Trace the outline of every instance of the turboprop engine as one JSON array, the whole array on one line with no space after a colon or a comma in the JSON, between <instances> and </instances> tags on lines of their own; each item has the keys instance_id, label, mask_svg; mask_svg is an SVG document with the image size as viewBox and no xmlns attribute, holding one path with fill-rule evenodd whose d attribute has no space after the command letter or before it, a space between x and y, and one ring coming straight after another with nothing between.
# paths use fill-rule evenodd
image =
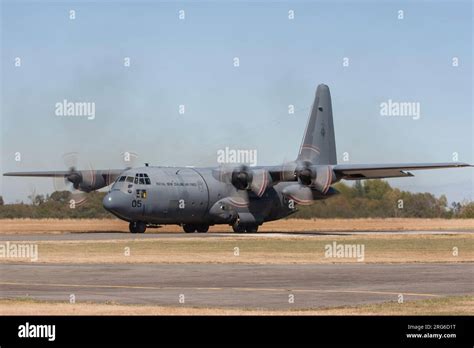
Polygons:
<instances>
[{"instance_id":1,"label":"turboprop engine","mask_svg":"<svg viewBox=\"0 0 474 348\"><path fill-rule=\"evenodd\" d=\"M336 175L334 173L331 165L312 165L308 162L304 162L296 166L295 173L298 183L289 185L283 189L282 193L290 199L301 205L309 205L320 199L340 193L338 191L331 187L331 184L337 181Z\"/></svg>"}]
</instances>

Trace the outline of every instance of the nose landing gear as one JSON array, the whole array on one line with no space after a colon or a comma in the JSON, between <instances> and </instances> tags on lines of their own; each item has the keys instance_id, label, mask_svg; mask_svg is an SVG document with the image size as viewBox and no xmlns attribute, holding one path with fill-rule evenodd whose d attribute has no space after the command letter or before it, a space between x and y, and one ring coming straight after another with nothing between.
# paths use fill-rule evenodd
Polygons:
<instances>
[{"instance_id":1,"label":"nose landing gear","mask_svg":"<svg viewBox=\"0 0 474 348\"><path fill-rule=\"evenodd\" d=\"M146 223L139 221L131 221L129 225L129 229L131 233L144 233L146 229Z\"/></svg>"}]
</instances>

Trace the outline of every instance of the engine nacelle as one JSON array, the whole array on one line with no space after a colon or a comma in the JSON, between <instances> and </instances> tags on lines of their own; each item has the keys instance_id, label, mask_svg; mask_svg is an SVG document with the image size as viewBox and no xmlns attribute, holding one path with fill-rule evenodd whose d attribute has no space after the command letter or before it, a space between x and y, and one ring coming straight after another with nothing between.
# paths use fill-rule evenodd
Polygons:
<instances>
[{"instance_id":1,"label":"engine nacelle","mask_svg":"<svg viewBox=\"0 0 474 348\"><path fill-rule=\"evenodd\" d=\"M309 165L305 164L300 166L295 170L295 174L302 185L312 188L317 190L323 194L327 193L329 189L331 184L337 181L336 175L334 173L330 165Z\"/></svg>"},{"instance_id":2,"label":"engine nacelle","mask_svg":"<svg viewBox=\"0 0 474 348\"><path fill-rule=\"evenodd\" d=\"M234 187L240 190L246 190L250 188L250 182L251 184L253 178L252 171L247 169L248 168L237 168L232 172L231 177L231 182Z\"/></svg>"},{"instance_id":3,"label":"engine nacelle","mask_svg":"<svg viewBox=\"0 0 474 348\"><path fill-rule=\"evenodd\" d=\"M67 176L66 179L72 183L75 189L85 192L90 192L104 187L108 185L107 181L103 175L95 173L94 171L76 171Z\"/></svg>"},{"instance_id":4,"label":"engine nacelle","mask_svg":"<svg viewBox=\"0 0 474 348\"><path fill-rule=\"evenodd\" d=\"M232 169L226 168L220 168L213 171L213 176L219 181L231 184L238 190L250 190L260 197L264 194L265 190L273 183L269 172L264 169L252 169L246 166L240 166Z\"/></svg>"}]
</instances>

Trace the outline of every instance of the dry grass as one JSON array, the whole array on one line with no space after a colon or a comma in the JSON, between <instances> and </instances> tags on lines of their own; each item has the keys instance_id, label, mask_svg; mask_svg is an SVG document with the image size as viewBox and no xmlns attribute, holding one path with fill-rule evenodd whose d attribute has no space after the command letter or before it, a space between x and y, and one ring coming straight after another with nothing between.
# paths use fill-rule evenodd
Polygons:
<instances>
[{"instance_id":1,"label":"dry grass","mask_svg":"<svg viewBox=\"0 0 474 348\"><path fill-rule=\"evenodd\" d=\"M474 234L457 234L419 235L415 234L403 235L362 235L274 236L247 236L243 235L226 237L142 239L122 240L49 241L34 242L38 245L38 263L207 263L244 263L267 264L301 264L354 263L361 262L354 258L325 258L325 247L335 242L339 244L359 244L364 246L364 263L405 263L428 262L474 262ZM3 258L0 262L31 262L28 258ZM457 255L452 255L455 247L459 250ZM238 256L233 254L238 247Z\"/></svg>"},{"instance_id":2,"label":"dry grass","mask_svg":"<svg viewBox=\"0 0 474 348\"><path fill-rule=\"evenodd\" d=\"M409 230L413 231L428 230L453 230L474 231L474 219L414 219L392 218L390 219L289 219L265 223L259 230L263 232L269 232L286 231L290 232L313 231L404 231ZM0 233L53 233L76 232L128 232L128 223L115 219L3 219L0 222ZM181 226L169 225L156 229L149 229L147 233L162 232L182 232ZM227 224L210 227L210 232L230 232L231 228Z\"/></svg>"},{"instance_id":3,"label":"dry grass","mask_svg":"<svg viewBox=\"0 0 474 348\"><path fill-rule=\"evenodd\" d=\"M377 231L413 231L436 230L459 230L474 231L474 219L412 219L397 218L383 219L368 219L293 219L281 220L264 224L262 230L270 232L283 231Z\"/></svg>"},{"instance_id":4,"label":"dry grass","mask_svg":"<svg viewBox=\"0 0 474 348\"><path fill-rule=\"evenodd\" d=\"M50 233L55 234L71 232L128 232L128 225L126 222L116 219L0 219L0 233L18 234L27 233Z\"/></svg>"},{"instance_id":5,"label":"dry grass","mask_svg":"<svg viewBox=\"0 0 474 348\"><path fill-rule=\"evenodd\" d=\"M474 296L453 296L426 300L408 301L402 304L395 302L389 302L351 307L343 307L300 310L264 310L184 307L172 307L148 305L127 305L112 303L80 303L72 304L61 302L47 302L24 299L0 300L0 315L474 315Z\"/></svg>"},{"instance_id":6,"label":"dry grass","mask_svg":"<svg viewBox=\"0 0 474 348\"><path fill-rule=\"evenodd\" d=\"M339 259L324 257L324 247L333 242L348 244L363 244L365 249L364 262L371 263L442 262L474 262L474 234L467 232L462 234L414 235L386 235L382 234L364 235L306 235L296 234L268 235L264 233L253 235L231 234L226 238L209 236L205 238L179 238L116 240L47 241L37 242L39 250L39 262L44 263L58 262L87 263L105 263L109 262L130 263L255 263L263 264L282 263L334 263L339 262L350 263L358 260L345 258ZM332 231L431 230L474 230L474 220L406 219L302 220L292 219L263 224L262 231ZM14 234L39 233L73 233L120 232L129 233L127 223L116 219L93 220L58 220L13 219L15 220L0 220L0 233L11 234L14 241ZM151 229L146 233L181 232L180 226L165 226L159 229ZM216 226L211 228L211 232L230 231L229 226ZM29 262L29 259L8 259L2 258L0 262ZM459 256L453 255L453 247L459 248ZM234 256L235 247L239 247L239 256ZM126 248L130 248L130 256L125 255Z\"/></svg>"}]
</instances>

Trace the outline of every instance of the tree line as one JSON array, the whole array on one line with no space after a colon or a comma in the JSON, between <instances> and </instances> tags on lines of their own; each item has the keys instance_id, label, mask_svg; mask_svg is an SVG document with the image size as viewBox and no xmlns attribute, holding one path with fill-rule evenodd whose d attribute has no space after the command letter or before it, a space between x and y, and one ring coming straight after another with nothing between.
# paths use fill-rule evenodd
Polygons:
<instances>
[{"instance_id":1,"label":"tree line","mask_svg":"<svg viewBox=\"0 0 474 348\"><path fill-rule=\"evenodd\" d=\"M109 218L113 216L102 207L102 200L106 193L94 191L83 196L86 197L85 202L79 202L72 201L72 195L70 191L54 191L51 195L33 194L29 196L30 202L26 204L22 202L14 204L3 204L3 200L0 195L0 218L92 218Z\"/></svg>"},{"instance_id":2,"label":"tree line","mask_svg":"<svg viewBox=\"0 0 474 348\"><path fill-rule=\"evenodd\" d=\"M310 206L299 206L297 212L290 217L303 218L390 218L394 217L425 218L474 218L474 202L454 202L449 205L446 196L435 197L432 193L414 193L393 188L384 180L367 180L365 181L356 181L353 186L343 183L339 183L334 186L341 194L326 200L318 201ZM70 191L55 191L51 195L31 194L29 203L4 204L0 195L0 218L109 218L113 216L102 207L102 200L105 195L105 192L92 192L86 195L86 200L82 203L71 201L72 197Z\"/></svg>"},{"instance_id":3,"label":"tree line","mask_svg":"<svg viewBox=\"0 0 474 348\"><path fill-rule=\"evenodd\" d=\"M298 212L292 216L302 218L392 218L398 217L407 218L474 218L474 202L453 202L450 206L445 195L437 197L430 193L414 193L391 187L387 181L377 179L373 180L357 181L351 186L341 182L333 185L341 194L326 200L320 201L310 206L300 207Z\"/></svg>"}]
</instances>

